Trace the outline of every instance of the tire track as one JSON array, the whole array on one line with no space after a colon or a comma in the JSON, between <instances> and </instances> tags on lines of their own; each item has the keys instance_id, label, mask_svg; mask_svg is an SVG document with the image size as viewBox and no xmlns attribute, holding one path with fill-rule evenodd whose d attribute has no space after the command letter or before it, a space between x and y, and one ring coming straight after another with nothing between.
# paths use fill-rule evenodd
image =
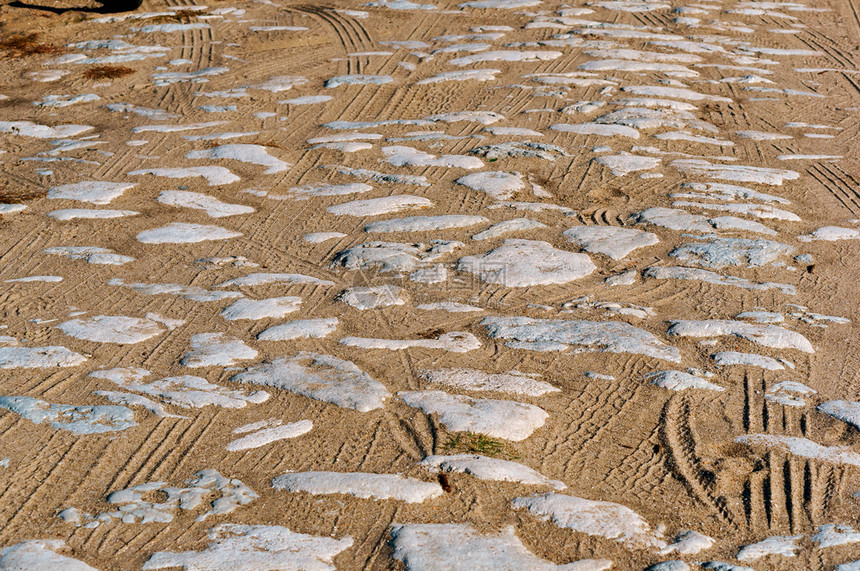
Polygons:
<instances>
[{"instance_id":1,"label":"tire track","mask_svg":"<svg viewBox=\"0 0 860 571\"><path fill-rule=\"evenodd\" d=\"M659 426L655 426L646 439L642 438L639 445L615 464L605 476L605 480L614 489L630 492L637 497L642 498L650 492L657 489L661 480L660 475L665 471L661 469L664 461L659 450Z\"/></svg>"},{"instance_id":2,"label":"tire track","mask_svg":"<svg viewBox=\"0 0 860 571\"><path fill-rule=\"evenodd\" d=\"M706 478L699 466L701 461L696 452L696 440L689 421L690 413L689 398L682 393L671 396L664 407L660 420L661 441L667 453L667 468L684 486L691 493L692 497L726 523L738 528L737 518L730 510L724 498L714 493L712 480Z\"/></svg>"},{"instance_id":3,"label":"tire track","mask_svg":"<svg viewBox=\"0 0 860 571\"><path fill-rule=\"evenodd\" d=\"M848 0L848 4L850 8L856 26L854 29L855 34L860 38L860 14L855 4L855 0Z\"/></svg>"},{"instance_id":4,"label":"tire track","mask_svg":"<svg viewBox=\"0 0 860 571\"><path fill-rule=\"evenodd\" d=\"M598 225L621 226L625 226L626 217L614 209L610 208L597 207L586 211L580 211L577 215L577 219L584 225Z\"/></svg>"},{"instance_id":5,"label":"tire track","mask_svg":"<svg viewBox=\"0 0 860 571\"><path fill-rule=\"evenodd\" d=\"M807 168L805 171L824 187L839 203L855 216L860 215L860 194L833 170L823 163L817 163Z\"/></svg>"},{"instance_id":6,"label":"tire track","mask_svg":"<svg viewBox=\"0 0 860 571\"><path fill-rule=\"evenodd\" d=\"M369 51L375 47L375 43L366 28L354 18L348 17L327 6L320 6L312 4L298 4L284 7L285 11L307 14L326 24L335 34L346 55L347 74L361 74L365 72L367 66L370 62L368 57L348 57L350 53Z\"/></svg>"},{"instance_id":7,"label":"tire track","mask_svg":"<svg viewBox=\"0 0 860 571\"><path fill-rule=\"evenodd\" d=\"M808 39L816 45L823 51L833 58L839 65L845 66L850 69L856 69L856 65L853 60L838 44L825 35L812 28L806 28L801 33L796 36L802 41ZM810 36L804 39L803 35Z\"/></svg>"},{"instance_id":8,"label":"tire track","mask_svg":"<svg viewBox=\"0 0 860 571\"><path fill-rule=\"evenodd\" d=\"M0 541L7 541L12 530L16 527L16 523L19 519L32 517L32 511L42 504L52 504L51 498L56 499L58 487L62 486L62 481L53 482L54 478L58 477L69 459L78 460L76 450L84 447L83 440L78 440L70 444L58 460L54 462L44 475L36 480L36 487L27 495L25 500L20 504L4 522L4 526L0 531Z\"/></svg>"},{"instance_id":9,"label":"tire track","mask_svg":"<svg viewBox=\"0 0 860 571\"><path fill-rule=\"evenodd\" d=\"M601 435L612 431L619 422L623 422L629 412L635 407L634 403L639 392L639 386L632 389L616 384L616 386L600 386L600 383L591 382L587 384L585 389L577 400L571 402L566 408L563 414L567 426L556 428L553 438L544 445L543 465L558 463L562 466L561 473L570 479L580 469L591 446L600 442ZM599 386L596 397L589 393L589 389ZM590 404L583 403L587 395L593 399ZM556 458L560 453L562 458Z\"/></svg>"}]
</instances>

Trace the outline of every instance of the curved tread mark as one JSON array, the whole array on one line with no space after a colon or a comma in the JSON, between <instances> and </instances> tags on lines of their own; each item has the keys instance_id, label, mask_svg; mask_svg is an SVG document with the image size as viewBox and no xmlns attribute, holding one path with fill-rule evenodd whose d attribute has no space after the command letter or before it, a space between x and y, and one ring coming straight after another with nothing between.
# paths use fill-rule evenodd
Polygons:
<instances>
[{"instance_id":1,"label":"curved tread mark","mask_svg":"<svg viewBox=\"0 0 860 571\"><path fill-rule=\"evenodd\" d=\"M709 508L724 521L737 527L736 519L729 509L724 499L715 495L711 490L713 483L705 479L698 467L700 462L695 451L695 437L689 422L690 410L688 397L682 394L670 397L663 409L660 420L661 441L668 452L666 459L670 471L685 486L695 499Z\"/></svg>"}]
</instances>

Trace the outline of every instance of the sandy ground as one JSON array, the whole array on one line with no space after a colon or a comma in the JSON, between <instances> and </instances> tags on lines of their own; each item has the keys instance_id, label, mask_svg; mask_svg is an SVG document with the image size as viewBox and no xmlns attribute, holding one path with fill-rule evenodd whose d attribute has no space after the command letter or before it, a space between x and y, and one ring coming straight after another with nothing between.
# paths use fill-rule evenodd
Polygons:
<instances>
[{"instance_id":1,"label":"sandy ground","mask_svg":"<svg viewBox=\"0 0 860 571\"><path fill-rule=\"evenodd\" d=\"M500 2L501 6L345 2L295 4L214 0L204 7L147 0L132 17L0 6L3 39L38 32L33 42L60 48L0 56L0 169L8 206L0 221L0 396L0 568L73 569L70 557L102 570L185 566L189 569L534 569L591 559L569 569L639 569L675 559L677 570L717 561L759 569L828 569L860 558L860 535L845 527L831 543L815 533L828 524L856 526L860 507L860 426L857 288L860 221L858 138L860 18L852 0L806 3ZM452 464L444 477L421 462L430 455L475 454L508 461L491 474ZM689 529L712 539L684 552L661 549ZM101 64L131 68L123 78L93 79L84 73ZM402 528L437 538L422 543L393 524L466 524L471 527ZM556 482L516 482L523 465ZM226 319L223 309L244 302L242 319ZM230 443L250 434L259 436L249 449ZM203 469L225 477L189 483ZM367 474L399 474L409 480L373 479ZM466 174L499 173L458 183ZM772 537L760 550L739 550ZM156 552L200 552L169 558Z\"/></svg>"}]
</instances>

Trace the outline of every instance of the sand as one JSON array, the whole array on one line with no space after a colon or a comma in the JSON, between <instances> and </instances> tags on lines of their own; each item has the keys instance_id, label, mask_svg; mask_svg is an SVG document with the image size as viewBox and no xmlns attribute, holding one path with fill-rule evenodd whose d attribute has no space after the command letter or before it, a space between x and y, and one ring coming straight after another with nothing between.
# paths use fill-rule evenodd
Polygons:
<instances>
[{"instance_id":1,"label":"sand","mask_svg":"<svg viewBox=\"0 0 860 571\"><path fill-rule=\"evenodd\" d=\"M854 2L463 0L200 1L146 0L135 13L101 14L90 0L44 0L42 9L0 0L0 483L0 569L393 569L713 569L850 569L859 566L860 446L859 415L860 158L853 152L860 98L860 24Z\"/></svg>"}]
</instances>

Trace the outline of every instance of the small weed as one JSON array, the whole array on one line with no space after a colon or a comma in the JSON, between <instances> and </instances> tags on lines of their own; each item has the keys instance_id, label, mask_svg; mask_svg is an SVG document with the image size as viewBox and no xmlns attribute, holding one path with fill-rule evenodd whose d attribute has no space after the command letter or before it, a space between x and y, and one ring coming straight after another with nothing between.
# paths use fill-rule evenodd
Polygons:
<instances>
[{"instance_id":1,"label":"small weed","mask_svg":"<svg viewBox=\"0 0 860 571\"><path fill-rule=\"evenodd\" d=\"M451 485L449 477L443 473L439 473L437 478L440 485L446 493L452 493L454 487Z\"/></svg>"},{"instance_id":2,"label":"small weed","mask_svg":"<svg viewBox=\"0 0 860 571\"><path fill-rule=\"evenodd\" d=\"M7 182L6 186L0 187L0 204L8 204L19 203L25 201L34 200L46 196L47 192L43 189L25 188L21 187L17 188L11 188Z\"/></svg>"},{"instance_id":3,"label":"small weed","mask_svg":"<svg viewBox=\"0 0 860 571\"><path fill-rule=\"evenodd\" d=\"M254 141L248 144L254 144L272 148L280 149L281 150L285 150L285 148L279 144L272 141Z\"/></svg>"},{"instance_id":4,"label":"small weed","mask_svg":"<svg viewBox=\"0 0 860 571\"><path fill-rule=\"evenodd\" d=\"M106 79L111 79L123 77L127 75L135 73L136 70L132 68L121 66L101 65L103 66L95 66L84 71L83 76L87 79L95 80Z\"/></svg>"},{"instance_id":5,"label":"small weed","mask_svg":"<svg viewBox=\"0 0 860 571\"><path fill-rule=\"evenodd\" d=\"M147 23L190 23L195 17L206 14L206 11L198 10L178 10L173 13L168 15L162 15L147 19Z\"/></svg>"},{"instance_id":6,"label":"small weed","mask_svg":"<svg viewBox=\"0 0 860 571\"><path fill-rule=\"evenodd\" d=\"M445 333L445 330L437 328L432 328L419 333L418 332L417 336L422 339L434 339Z\"/></svg>"},{"instance_id":7,"label":"small weed","mask_svg":"<svg viewBox=\"0 0 860 571\"><path fill-rule=\"evenodd\" d=\"M454 451L464 453L472 453L492 457L502 457L508 459L515 459L519 458L515 451L511 449L507 444L503 442L484 435L470 432L471 433L457 434L453 436L444 444L444 448L449 451Z\"/></svg>"},{"instance_id":8,"label":"small weed","mask_svg":"<svg viewBox=\"0 0 860 571\"><path fill-rule=\"evenodd\" d=\"M5 56L11 58L19 58L39 54L57 54L66 52L64 48L44 43L38 42L38 33L29 33L10 36L0 40L0 49L5 51Z\"/></svg>"}]
</instances>

